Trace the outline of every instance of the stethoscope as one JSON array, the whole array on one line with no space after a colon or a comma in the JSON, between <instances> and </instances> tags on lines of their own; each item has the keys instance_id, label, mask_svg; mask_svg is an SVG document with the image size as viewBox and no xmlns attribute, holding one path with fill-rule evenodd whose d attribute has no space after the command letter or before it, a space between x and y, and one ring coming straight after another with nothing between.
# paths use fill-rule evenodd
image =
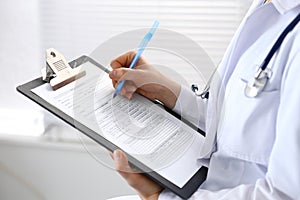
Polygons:
<instances>
[{"instance_id":1,"label":"stethoscope","mask_svg":"<svg viewBox=\"0 0 300 200\"><path fill-rule=\"evenodd\" d=\"M291 30L295 29L294 28L300 20L300 14L298 14L294 20L289 24L281 34L262 63L259 67L254 76L251 80L247 82L244 92L245 96L252 98L258 96L262 91L265 87L272 74L272 69L268 67L269 62L280 47L283 41ZM192 83L191 87L192 91L198 96L199 96L204 99L208 99L209 95L210 84L212 77L211 77L208 82L208 83L202 92L200 92L197 85ZM212 76L215 74L213 72Z\"/></svg>"}]
</instances>

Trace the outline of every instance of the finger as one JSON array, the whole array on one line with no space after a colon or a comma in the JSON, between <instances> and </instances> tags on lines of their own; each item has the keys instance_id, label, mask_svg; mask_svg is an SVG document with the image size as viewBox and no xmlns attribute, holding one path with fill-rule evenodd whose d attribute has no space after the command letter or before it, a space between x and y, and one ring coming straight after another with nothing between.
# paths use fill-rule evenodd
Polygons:
<instances>
[{"instance_id":1,"label":"finger","mask_svg":"<svg viewBox=\"0 0 300 200\"><path fill-rule=\"evenodd\" d=\"M133 95L134 94L128 93L126 93L125 96L127 99L132 99Z\"/></svg>"},{"instance_id":2,"label":"finger","mask_svg":"<svg viewBox=\"0 0 300 200\"><path fill-rule=\"evenodd\" d=\"M125 53L111 61L110 66L114 69L120 68L123 67L128 67L130 64L136 53L134 51L130 51L126 53Z\"/></svg>"},{"instance_id":3,"label":"finger","mask_svg":"<svg viewBox=\"0 0 300 200\"><path fill-rule=\"evenodd\" d=\"M132 81L126 81L124 85L119 93L119 95L123 96L129 99L131 99L133 95L133 94L136 90L137 87L136 87ZM117 87L117 83L116 86L114 87Z\"/></svg>"},{"instance_id":4,"label":"finger","mask_svg":"<svg viewBox=\"0 0 300 200\"><path fill-rule=\"evenodd\" d=\"M115 169L123 176L124 174L125 178L124 176L125 179L128 175L125 174L135 173L134 172L129 165L128 162L127 156L120 150L115 150L113 154L113 158L115 162Z\"/></svg>"},{"instance_id":5,"label":"finger","mask_svg":"<svg viewBox=\"0 0 300 200\"><path fill-rule=\"evenodd\" d=\"M120 69L116 69L112 70L109 74L109 77L113 80L120 81L121 77L122 77L127 73L133 71L135 71L127 68L118 68Z\"/></svg>"},{"instance_id":6,"label":"finger","mask_svg":"<svg viewBox=\"0 0 300 200\"><path fill-rule=\"evenodd\" d=\"M114 153L115 168L118 172L128 183L130 185L135 188L137 186L139 186L141 181L144 182L143 179L146 179L140 174L135 172L129 165L127 157L121 150L115 150Z\"/></svg>"},{"instance_id":7,"label":"finger","mask_svg":"<svg viewBox=\"0 0 300 200\"><path fill-rule=\"evenodd\" d=\"M116 86L117 82L118 81L112 80L112 84L115 89L117 85Z\"/></svg>"},{"instance_id":8,"label":"finger","mask_svg":"<svg viewBox=\"0 0 300 200\"><path fill-rule=\"evenodd\" d=\"M143 90L139 88L137 88L135 92L140 94L144 96L147 96L147 92L146 92Z\"/></svg>"},{"instance_id":9,"label":"finger","mask_svg":"<svg viewBox=\"0 0 300 200\"><path fill-rule=\"evenodd\" d=\"M142 67L146 65L140 65L140 68L128 69L124 70L123 73L124 73L123 76L120 77L121 80L130 80L134 82L134 84L140 87L144 85L144 84L151 83L153 82L151 74L152 73L142 68Z\"/></svg>"},{"instance_id":10,"label":"finger","mask_svg":"<svg viewBox=\"0 0 300 200\"><path fill-rule=\"evenodd\" d=\"M133 94L136 90L137 88L133 82L131 81L127 81L125 85L125 87L126 95L125 93L126 98L131 99L132 99L133 95Z\"/></svg>"},{"instance_id":11,"label":"finger","mask_svg":"<svg viewBox=\"0 0 300 200\"><path fill-rule=\"evenodd\" d=\"M126 156L122 151L118 150L115 150L113 156L114 156L115 166L116 169L119 173L127 182L130 186L137 190L139 194L145 197L150 196L154 194L159 194L162 189L158 184L149 179L143 175L139 173L135 173L133 169L129 166L127 157Z\"/></svg>"},{"instance_id":12,"label":"finger","mask_svg":"<svg viewBox=\"0 0 300 200\"><path fill-rule=\"evenodd\" d=\"M112 83L115 88L116 88L120 81L125 80L127 80L124 87L122 88L126 88L124 92L123 92L124 94L128 92L133 93L135 92L136 88L134 81L136 81L138 74L136 73L139 73L135 70L124 68L119 68L121 69L116 69L111 71L109 75L109 76L112 80ZM135 79L133 80L131 82L131 79Z\"/></svg>"},{"instance_id":13,"label":"finger","mask_svg":"<svg viewBox=\"0 0 300 200\"><path fill-rule=\"evenodd\" d=\"M126 98L126 89L125 91L124 86L119 93L121 96L125 96Z\"/></svg>"},{"instance_id":14,"label":"finger","mask_svg":"<svg viewBox=\"0 0 300 200\"><path fill-rule=\"evenodd\" d=\"M126 92L130 93L134 93L135 92L137 88L135 84L133 83L135 82L130 81L126 81L125 87L126 91Z\"/></svg>"}]
</instances>

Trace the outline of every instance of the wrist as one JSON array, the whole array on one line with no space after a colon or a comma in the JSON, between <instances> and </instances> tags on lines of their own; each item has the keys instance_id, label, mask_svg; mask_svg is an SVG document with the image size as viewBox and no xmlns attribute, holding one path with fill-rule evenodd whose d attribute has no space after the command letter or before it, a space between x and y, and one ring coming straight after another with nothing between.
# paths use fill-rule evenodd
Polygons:
<instances>
[{"instance_id":1,"label":"wrist","mask_svg":"<svg viewBox=\"0 0 300 200\"><path fill-rule=\"evenodd\" d=\"M172 80L168 80L166 83L162 84L158 92L157 100L161 101L165 106L171 109L173 109L176 103L178 97L180 93L181 87L179 84Z\"/></svg>"},{"instance_id":2,"label":"wrist","mask_svg":"<svg viewBox=\"0 0 300 200\"><path fill-rule=\"evenodd\" d=\"M142 200L158 200L159 198L159 194L161 193L156 193L150 196L145 197L141 195L139 195Z\"/></svg>"}]
</instances>

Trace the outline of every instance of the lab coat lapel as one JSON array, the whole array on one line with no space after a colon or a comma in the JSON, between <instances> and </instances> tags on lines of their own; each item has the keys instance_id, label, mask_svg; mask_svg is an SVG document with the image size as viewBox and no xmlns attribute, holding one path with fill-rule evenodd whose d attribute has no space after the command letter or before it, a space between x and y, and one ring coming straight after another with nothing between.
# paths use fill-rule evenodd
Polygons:
<instances>
[{"instance_id":1,"label":"lab coat lapel","mask_svg":"<svg viewBox=\"0 0 300 200\"><path fill-rule=\"evenodd\" d=\"M237 40L240 40L242 29L248 21L249 16L262 4L261 0L254 1L249 10L235 34L225 53L224 57L219 66L218 70L213 79L210 91L210 95L208 103L206 123L206 138L202 148L199 154L199 158L208 158L216 147L216 135L218 126L219 118L222 107L225 92L225 88L229 78L237 62L239 57L251 43L250 42L246 43L239 44ZM250 41L252 41L260 35L254 34ZM255 26L253 20L250 24L252 28ZM248 36L249 37L252 35L248 33L244 37ZM237 52L237 49L240 51L242 52ZM243 48L239 50L238 48ZM245 31L242 32L246 33Z\"/></svg>"},{"instance_id":2,"label":"lab coat lapel","mask_svg":"<svg viewBox=\"0 0 300 200\"><path fill-rule=\"evenodd\" d=\"M278 17L279 16L275 13L270 10L275 10L274 6L270 4L271 5L264 5L268 7L263 9L259 7L253 11L251 15L247 17L243 24L243 28L240 30L234 46L228 59L226 67L224 66L227 70L226 70L223 82L224 85L226 85L232 73L240 58L244 53L260 36L264 34L265 30L271 27L277 19ZM269 12L268 16L267 14L266 16L265 12ZM251 63L248 64L251 65Z\"/></svg>"}]
</instances>

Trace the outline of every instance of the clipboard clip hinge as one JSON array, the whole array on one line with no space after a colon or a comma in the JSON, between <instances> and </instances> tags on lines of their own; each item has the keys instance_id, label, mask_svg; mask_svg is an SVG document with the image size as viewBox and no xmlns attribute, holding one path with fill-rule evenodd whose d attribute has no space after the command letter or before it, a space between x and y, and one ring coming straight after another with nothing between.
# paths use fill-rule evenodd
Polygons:
<instances>
[{"instance_id":1,"label":"clipboard clip hinge","mask_svg":"<svg viewBox=\"0 0 300 200\"><path fill-rule=\"evenodd\" d=\"M71 67L65 59L63 55L53 48L50 48L46 50L46 67L42 69L42 78L44 82L50 83L51 86L53 90L56 90L70 83L79 78L84 76L87 73L79 68L71 68Z\"/></svg>"}]
</instances>

